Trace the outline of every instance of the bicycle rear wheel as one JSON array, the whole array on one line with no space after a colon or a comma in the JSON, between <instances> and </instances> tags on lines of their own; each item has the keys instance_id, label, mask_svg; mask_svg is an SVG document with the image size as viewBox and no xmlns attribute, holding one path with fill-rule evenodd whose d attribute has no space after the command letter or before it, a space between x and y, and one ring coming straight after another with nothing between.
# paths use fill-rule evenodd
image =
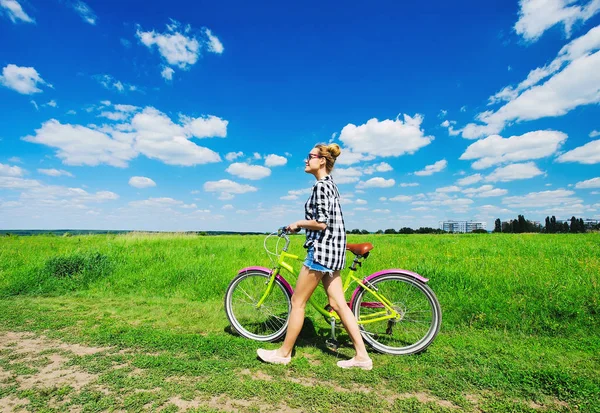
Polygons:
<instances>
[{"instance_id":1,"label":"bicycle rear wheel","mask_svg":"<svg viewBox=\"0 0 600 413\"><path fill-rule=\"evenodd\" d=\"M405 355L418 353L423 351L432 343L440 328L442 316L440 305L434 293L427 285L416 279L401 273L389 273L375 278L369 281L369 288L387 300L398 314L398 318L376 321L375 319L391 314L374 295L362 287L357 294L352 304L352 309L359 323L359 327L364 340L379 352L397 355Z\"/></svg>"},{"instance_id":2,"label":"bicycle rear wheel","mask_svg":"<svg viewBox=\"0 0 600 413\"><path fill-rule=\"evenodd\" d=\"M224 305L226 314L234 330L243 337L258 341L275 341L279 339L285 334L291 309L291 297L289 292L279 280L275 279L272 291L260 307L255 307L265 293L270 274L259 271L247 271L234 278L228 287L225 297Z\"/></svg>"}]
</instances>

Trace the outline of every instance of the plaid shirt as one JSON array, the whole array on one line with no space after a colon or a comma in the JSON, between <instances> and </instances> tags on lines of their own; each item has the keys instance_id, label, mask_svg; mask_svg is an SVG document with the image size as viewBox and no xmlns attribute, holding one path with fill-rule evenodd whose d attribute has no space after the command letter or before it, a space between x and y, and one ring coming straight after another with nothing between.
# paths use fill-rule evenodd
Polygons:
<instances>
[{"instance_id":1,"label":"plaid shirt","mask_svg":"<svg viewBox=\"0 0 600 413\"><path fill-rule=\"evenodd\" d=\"M306 241L304 245L305 248L314 247L314 261L334 271L343 269L345 265L346 235L345 227L340 204L340 196L336 185L329 174L315 183L310 197L305 204L305 219L328 224L325 230L306 230Z\"/></svg>"}]
</instances>

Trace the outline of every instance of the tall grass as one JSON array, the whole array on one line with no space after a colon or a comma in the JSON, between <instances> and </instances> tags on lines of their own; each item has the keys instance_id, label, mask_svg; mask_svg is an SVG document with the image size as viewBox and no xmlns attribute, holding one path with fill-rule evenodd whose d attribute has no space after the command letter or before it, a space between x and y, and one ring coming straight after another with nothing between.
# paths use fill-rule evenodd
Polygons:
<instances>
[{"instance_id":1,"label":"tall grass","mask_svg":"<svg viewBox=\"0 0 600 413\"><path fill-rule=\"evenodd\" d=\"M584 335L600 333L600 251L600 234L475 234L467 235L349 235L349 242L373 242L375 249L360 271L365 275L386 268L403 268L415 271L430 279L429 283L439 298L444 314L444 330L468 327L492 328L537 335ZM206 303L221 311L223 295L228 284L240 268L252 265L271 266L263 248L263 236L201 236L174 234L126 234L118 235L0 237L0 297L20 295L51 295L72 294L89 297L117 298L130 296L154 298L168 298ZM290 252L303 255L302 236L294 236Z\"/></svg>"}]
</instances>

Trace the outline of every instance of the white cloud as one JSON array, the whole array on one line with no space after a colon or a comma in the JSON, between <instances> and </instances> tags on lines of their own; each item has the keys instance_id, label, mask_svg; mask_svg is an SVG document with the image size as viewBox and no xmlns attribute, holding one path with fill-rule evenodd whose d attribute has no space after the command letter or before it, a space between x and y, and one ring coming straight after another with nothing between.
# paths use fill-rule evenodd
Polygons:
<instances>
[{"instance_id":1,"label":"white cloud","mask_svg":"<svg viewBox=\"0 0 600 413\"><path fill-rule=\"evenodd\" d=\"M130 178L129 182L128 182L130 186L138 188L142 188L155 187L156 183L151 179L147 177L138 176L134 176Z\"/></svg>"},{"instance_id":2,"label":"white cloud","mask_svg":"<svg viewBox=\"0 0 600 413\"><path fill-rule=\"evenodd\" d=\"M555 153L567 139L566 133L550 130L540 131L529 132L519 136L512 136L505 139L498 135L492 135L484 139L481 139L469 146L459 159L464 160L478 160L471 165L475 169L483 169L498 164L544 158Z\"/></svg>"},{"instance_id":3,"label":"white cloud","mask_svg":"<svg viewBox=\"0 0 600 413\"><path fill-rule=\"evenodd\" d=\"M368 180L359 182L356 187L359 189L374 188L384 188L391 187L395 185L395 179L390 179L386 180L386 179L380 177L376 177Z\"/></svg>"},{"instance_id":4,"label":"white cloud","mask_svg":"<svg viewBox=\"0 0 600 413\"><path fill-rule=\"evenodd\" d=\"M189 140L193 137L201 138L213 133L223 135L225 132L226 122L214 117L196 119L187 117L182 118L185 123L178 125L163 113L149 106L141 112L136 114L130 122L104 127L97 130L80 125L62 124L54 119L45 122L34 136L27 136L22 139L29 142L38 143L57 148L57 156L67 165L93 165L106 164L124 168L130 160L141 154L153 159L157 159L167 164L188 166L221 161L219 155L210 149L199 146Z\"/></svg>"},{"instance_id":5,"label":"white cloud","mask_svg":"<svg viewBox=\"0 0 600 413\"><path fill-rule=\"evenodd\" d=\"M361 199L356 199L354 202L355 204L360 205L365 205L369 202L368 201Z\"/></svg>"},{"instance_id":6,"label":"white cloud","mask_svg":"<svg viewBox=\"0 0 600 413\"><path fill-rule=\"evenodd\" d=\"M457 122L455 121L450 120L446 120L439 125L446 128L447 128L450 136L456 136L460 134L462 132L459 130L455 130L454 127L455 126Z\"/></svg>"},{"instance_id":7,"label":"white cloud","mask_svg":"<svg viewBox=\"0 0 600 413\"><path fill-rule=\"evenodd\" d=\"M62 124L54 118L43 124L41 128L36 130L35 136L27 136L22 139L29 142L42 144L59 149L56 154L67 165L87 165L94 166L104 163L114 166L125 167L128 161L137 155L132 146L133 138L127 139L124 135L117 139L113 139L107 134L79 125Z\"/></svg>"},{"instance_id":8,"label":"white cloud","mask_svg":"<svg viewBox=\"0 0 600 413\"><path fill-rule=\"evenodd\" d=\"M353 152L351 149L345 148L341 151L341 155L336 159L336 165L350 165L361 162L366 162L375 159L375 156L371 155L367 155L356 152Z\"/></svg>"},{"instance_id":9,"label":"white cloud","mask_svg":"<svg viewBox=\"0 0 600 413\"><path fill-rule=\"evenodd\" d=\"M103 75L94 75L93 78L104 87L109 90L115 90L120 93L128 91L135 91L139 89L135 86L127 83L123 83L112 76L107 74Z\"/></svg>"},{"instance_id":10,"label":"white cloud","mask_svg":"<svg viewBox=\"0 0 600 413\"><path fill-rule=\"evenodd\" d=\"M26 14L19 3L15 0L0 0L0 6L8 16L13 23L20 21L28 23L35 23L35 20ZM0 8L0 14L2 11Z\"/></svg>"},{"instance_id":11,"label":"white cloud","mask_svg":"<svg viewBox=\"0 0 600 413\"><path fill-rule=\"evenodd\" d=\"M220 156L215 152L207 148L199 146L189 140L192 137L201 138L217 134L213 136L225 136L227 122L213 116L206 118L198 118L182 117L183 125L176 124L165 114L153 108L147 107L143 112L135 115L131 122L136 140L135 148L148 157L160 160L167 164L188 166L221 161Z\"/></svg>"},{"instance_id":12,"label":"white cloud","mask_svg":"<svg viewBox=\"0 0 600 413\"><path fill-rule=\"evenodd\" d=\"M414 187L419 186L419 183L402 183L398 185L401 187Z\"/></svg>"},{"instance_id":13,"label":"white cloud","mask_svg":"<svg viewBox=\"0 0 600 413\"><path fill-rule=\"evenodd\" d=\"M161 74L162 77L166 80L172 80L174 72L174 71L171 67L165 66L162 71Z\"/></svg>"},{"instance_id":14,"label":"white cloud","mask_svg":"<svg viewBox=\"0 0 600 413\"><path fill-rule=\"evenodd\" d=\"M457 186L448 186L446 187L437 188L436 191L437 192L441 193L460 192L461 190L461 188Z\"/></svg>"},{"instance_id":15,"label":"white cloud","mask_svg":"<svg viewBox=\"0 0 600 413\"><path fill-rule=\"evenodd\" d=\"M594 178L576 183L575 188L579 189L600 188L600 177L595 177L597 178Z\"/></svg>"},{"instance_id":16,"label":"white cloud","mask_svg":"<svg viewBox=\"0 0 600 413\"><path fill-rule=\"evenodd\" d=\"M358 182L360 176L362 176L362 172L358 168L350 167L348 168L335 168L332 173L334 181L338 184L344 184Z\"/></svg>"},{"instance_id":17,"label":"white cloud","mask_svg":"<svg viewBox=\"0 0 600 413\"><path fill-rule=\"evenodd\" d=\"M0 163L0 176L9 177L18 177L23 176L25 171L21 168L17 166L12 166Z\"/></svg>"},{"instance_id":18,"label":"white cloud","mask_svg":"<svg viewBox=\"0 0 600 413\"><path fill-rule=\"evenodd\" d=\"M282 166L287 164L287 158L278 155L272 154L265 156L265 166L269 167Z\"/></svg>"},{"instance_id":19,"label":"white cloud","mask_svg":"<svg viewBox=\"0 0 600 413\"><path fill-rule=\"evenodd\" d=\"M391 212L389 209L373 209L372 211L373 213L388 214Z\"/></svg>"},{"instance_id":20,"label":"white cloud","mask_svg":"<svg viewBox=\"0 0 600 413\"><path fill-rule=\"evenodd\" d=\"M58 106L56 101L54 100L50 100L50 101L43 105L44 106L49 106L55 108Z\"/></svg>"},{"instance_id":21,"label":"white cloud","mask_svg":"<svg viewBox=\"0 0 600 413\"><path fill-rule=\"evenodd\" d=\"M506 87L489 99L491 104L503 101L509 101L514 99L523 91L536 85L541 81L559 71L571 62L582 57L590 54L600 48L600 27L597 26L584 35L572 41L561 48L556 58L550 63L543 67L536 68L530 72L525 80L520 83L515 87L510 86Z\"/></svg>"},{"instance_id":22,"label":"white cloud","mask_svg":"<svg viewBox=\"0 0 600 413\"><path fill-rule=\"evenodd\" d=\"M591 132L590 132L589 136L590 138L594 138L598 136L600 136L600 131L594 130Z\"/></svg>"},{"instance_id":23,"label":"white cloud","mask_svg":"<svg viewBox=\"0 0 600 413\"><path fill-rule=\"evenodd\" d=\"M123 112L111 112L105 111L101 113L100 113L99 117L103 117L114 121L121 121L126 120L129 116L127 113Z\"/></svg>"},{"instance_id":24,"label":"white cloud","mask_svg":"<svg viewBox=\"0 0 600 413\"><path fill-rule=\"evenodd\" d=\"M512 208L516 209L523 208L532 208L571 205L575 205L581 203L581 199L570 197L575 193L572 191L560 189L552 191L533 192L523 196L519 196L507 197L503 199L502 203L507 205Z\"/></svg>"},{"instance_id":25,"label":"white cloud","mask_svg":"<svg viewBox=\"0 0 600 413\"><path fill-rule=\"evenodd\" d=\"M230 180L224 179L225 180L213 181L209 181L205 183L203 187L206 192L221 192L219 199L224 200L228 200L233 199L234 195L232 194L243 194L249 192L253 192L257 191L257 188L249 185L240 184Z\"/></svg>"},{"instance_id":26,"label":"white cloud","mask_svg":"<svg viewBox=\"0 0 600 413\"><path fill-rule=\"evenodd\" d=\"M440 200L440 205L445 206L449 206L453 208L458 209L466 208L466 207L474 202L473 200L466 198L450 198L452 199L448 199L441 201Z\"/></svg>"},{"instance_id":27,"label":"white cloud","mask_svg":"<svg viewBox=\"0 0 600 413\"><path fill-rule=\"evenodd\" d=\"M89 24L95 25L97 17L93 10L85 3L80 0L72 3L71 5L75 11L79 14L82 19Z\"/></svg>"},{"instance_id":28,"label":"white cloud","mask_svg":"<svg viewBox=\"0 0 600 413\"><path fill-rule=\"evenodd\" d=\"M481 181L484 178L479 174L474 174L460 179L456 181L457 185L462 186L467 186Z\"/></svg>"},{"instance_id":29,"label":"white cloud","mask_svg":"<svg viewBox=\"0 0 600 413\"><path fill-rule=\"evenodd\" d=\"M3 68L2 74L0 77L0 84L6 87L14 90L22 94L29 94L40 93L43 91L37 86L47 84L33 67L20 67L13 64L9 64Z\"/></svg>"},{"instance_id":30,"label":"white cloud","mask_svg":"<svg viewBox=\"0 0 600 413\"><path fill-rule=\"evenodd\" d=\"M288 191L288 195L280 197L280 199L285 200L297 200L300 195L307 195L311 193L312 189L313 188L304 188L306 189L296 190L292 190Z\"/></svg>"},{"instance_id":31,"label":"white cloud","mask_svg":"<svg viewBox=\"0 0 600 413\"><path fill-rule=\"evenodd\" d=\"M210 30L206 28L205 33L208 39L208 50L214 53L221 54L223 53L224 49L223 45L217 37L212 34L211 30Z\"/></svg>"},{"instance_id":32,"label":"white cloud","mask_svg":"<svg viewBox=\"0 0 600 413\"><path fill-rule=\"evenodd\" d=\"M140 108L136 106L132 105L120 104L115 104L114 107L117 111L122 112L129 113L138 111Z\"/></svg>"},{"instance_id":33,"label":"white cloud","mask_svg":"<svg viewBox=\"0 0 600 413\"><path fill-rule=\"evenodd\" d=\"M172 24L167 25L167 32L161 34L154 31L144 32L138 25L136 35L144 45L151 49L156 46L160 54L166 61L169 65L178 67L182 69L186 69L197 62L200 55L201 43L193 36L187 36L192 31L189 25L184 28L178 22L172 21Z\"/></svg>"},{"instance_id":34,"label":"white cloud","mask_svg":"<svg viewBox=\"0 0 600 413\"><path fill-rule=\"evenodd\" d=\"M480 198L500 196L506 195L508 192L507 190L498 188L494 188L493 185L483 185L478 188L470 188L463 190L463 193L468 196L480 197Z\"/></svg>"},{"instance_id":35,"label":"white cloud","mask_svg":"<svg viewBox=\"0 0 600 413\"><path fill-rule=\"evenodd\" d=\"M39 182L35 180L24 179L16 176L0 176L0 189L11 189L15 190L22 189L28 189L38 187L42 185Z\"/></svg>"},{"instance_id":36,"label":"white cloud","mask_svg":"<svg viewBox=\"0 0 600 413\"><path fill-rule=\"evenodd\" d=\"M508 165L504 167L500 167L496 169L484 179L489 182L506 182L523 179L527 179L544 174L532 161L527 163L520 163Z\"/></svg>"},{"instance_id":37,"label":"white cloud","mask_svg":"<svg viewBox=\"0 0 600 413\"><path fill-rule=\"evenodd\" d=\"M595 140L584 145L567 152L558 157L557 161L562 163L567 162L576 162L584 164L593 164L600 163L600 140Z\"/></svg>"},{"instance_id":38,"label":"white cloud","mask_svg":"<svg viewBox=\"0 0 600 413\"><path fill-rule=\"evenodd\" d=\"M393 168L389 164L385 162L380 162L382 163L377 164L364 168L363 172L368 175L371 175L377 172L388 172L393 170Z\"/></svg>"},{"instance_id":39,"label":"white cloud","mask_svg":"<svg viewBox=\"0 0 600 413\"><path fill-rule=\"evenodd\" d=\"M185 205L183 201L176 200L172 198L168 197L152 198L152 197L145 200L137 201L132 201L128 203L129 206L135 208L157 208L161 209L174 207L179 206L183 207Z\"/></svg>"},{"instance_id":40,"label":"white cloud","mask_svg":"<svg viewBox=\"0 0 600 413\"><path fill-rule=\"evenodd\" d=\"M391 201L396 202L409 202L413 200L413 196L399 195L388 199Z\"/></svg>"},{"instance_id":41,"label":"white cloud","mask_svg":"<svg viewBox=\"0 0 600 413\"><path fill-rule=\"evenodd\" d=\"M225 155L226 160L230 161L230 162L244 155L244 153L240 151L238 152L230 152Z\"/></svg>"},{"instance_id":42,"label":"white cloud","mask_svg":"<svg viewBox=\"0 0 600 413\"><path fill-rule=\"evenodd\" d=\"M507 123L534 120L546 117L553 117L562 116L577 107L600 102L600 26L596 26L586 34L564 46L560 51L557 57L548 65L531 71L526 79L516 87L506 87L489 99L492 104L502 101L509 101L505 105L494 111L489 110L478 114L476 118L484 124L469 123L462 131L463 137L469 139L478 138L486 134L490 135L499 133ZM551 76L545 83L537 85L543 80ZM594 0L600 4L600 0Z\"/></svg>"},{"instance_id":43,"label":"white cloud","mask_svg":"<svg viewBox=\"0 0 600 413\"><path fill-rule=\"evenodd\" d=\"M232 210L234 209L233 205L229 204L227 204L222 207L222 210Z\"/></svg>"},{"instance_id":44,"label":"white cloud","mask_svg":"<svg viewBox=\"0 0 600 413\"><path fill-rule=\"evenodd\" d=\"M436 162L432 165L430 165L426 166L424 170L414 172L414 175L421 176L429 176L433 174L441 171L446 168L448 162L444 159Z\"/></svg>"},{"instance_id":45,"label":"white cloud","mask_svg":"<svg viewBox=\"0 0 600 413\"><path fill-rule=\"evenodd\" d=\"M517 34L521 35L526 41L535 41L548 29L558 24L563 24L566 36L570 37L572 27L577 23L586 21L596 14L600 9L600 2L596 0L590 0L586 6L572 5L578 0L520 0L519 19L514 27Z\"/></svg>"},{"instance_id":46,"label":"white cloud","mask_svg":"<svg viewBox=\"0 0 600 413\"><path fill-rule=\"evenodd\" d=\"M38 172L49 176L57 177L64 176L73 177L73 175L69 172L64 170L50 169L37 169Z\"/></svg>"},{"instance_id":47,"label":"white cloud","mask_svg":"<svg viewBox=\"0 0 600 413\"><path fill-rule=\"evenodd\" d=\"M399 119L378 121L376 118L371 119L365 124L358 126L351 124L346 125L342 130L339 139L342 142L354 153L364 153L373 156L388 157L414 153L419 149L431 143L433 136L425 136L420 127L423 120L422 115L416 115L412 117L404 114L404 121Z\"/></svg>"},{"instance_id":48,"label":"white cloud","mask_svg":"<svg viewBox=\"0 0 600 413\"><path fill-rule=\"evenodd\" d=\"M49 206L47 207L66 205L68 206L81 205L85 203L98 203L115 200L119 199L119 195L110 191L99 191L94 194L87 191L81 188L72 188L61 186L50 185L50 186L36 185L21 194L21 198L30 202L34 202Z\"/></svg>"},{"instance_id":49,"label":"white cloud","mask_svg":"<svg viewBox=\"0 0 600 413\"><path fill-rule=\"evenodd\" d=\"M252 165L245 163L232 163L225 171L233 175L252 180L257 180L265 178L271 175L271 170L266 167L258 165Z\"/></svg>"},{"instance_id":50,"label":"white cloud","mask_svg":"<svg viewBox=\"0 0 600 413\"><path fill-rule=\"evenodd\" d=\"M484 216L496 216L500 214L514 214L511 210L494 205L491 205L487 204L489 205L484 205L478 208Z\"/></svg>"},{"instance_id":51,"label":"white cloud","mask_svg":"<svg viewBox=\"0 0 600 413\"><path fill-rule=\"evenodd\" d=\"M211 115L194 118L181 115L180 120L185 124L185 128L196 138L216 137L226 137L227 131L228 121Z\"/></svg>"}]
</instances>

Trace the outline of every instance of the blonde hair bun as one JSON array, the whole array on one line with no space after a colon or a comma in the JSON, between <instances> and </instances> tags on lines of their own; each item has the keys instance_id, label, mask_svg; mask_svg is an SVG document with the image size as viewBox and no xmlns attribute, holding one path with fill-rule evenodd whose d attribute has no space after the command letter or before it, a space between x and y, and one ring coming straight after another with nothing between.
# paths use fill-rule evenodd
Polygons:
<instances>
[{"instance_id":1,"label":"blonde hair bun","mask_svg":"<svg viewBox=\"0 0 600 413\"><path fill-rule=\"evenodd\" d=\"M341 153L341 149L339 145L335 143L332 143L327 146L328 153L329 152L334 159L338 157Z\"/></svg>"}]
</instances>

